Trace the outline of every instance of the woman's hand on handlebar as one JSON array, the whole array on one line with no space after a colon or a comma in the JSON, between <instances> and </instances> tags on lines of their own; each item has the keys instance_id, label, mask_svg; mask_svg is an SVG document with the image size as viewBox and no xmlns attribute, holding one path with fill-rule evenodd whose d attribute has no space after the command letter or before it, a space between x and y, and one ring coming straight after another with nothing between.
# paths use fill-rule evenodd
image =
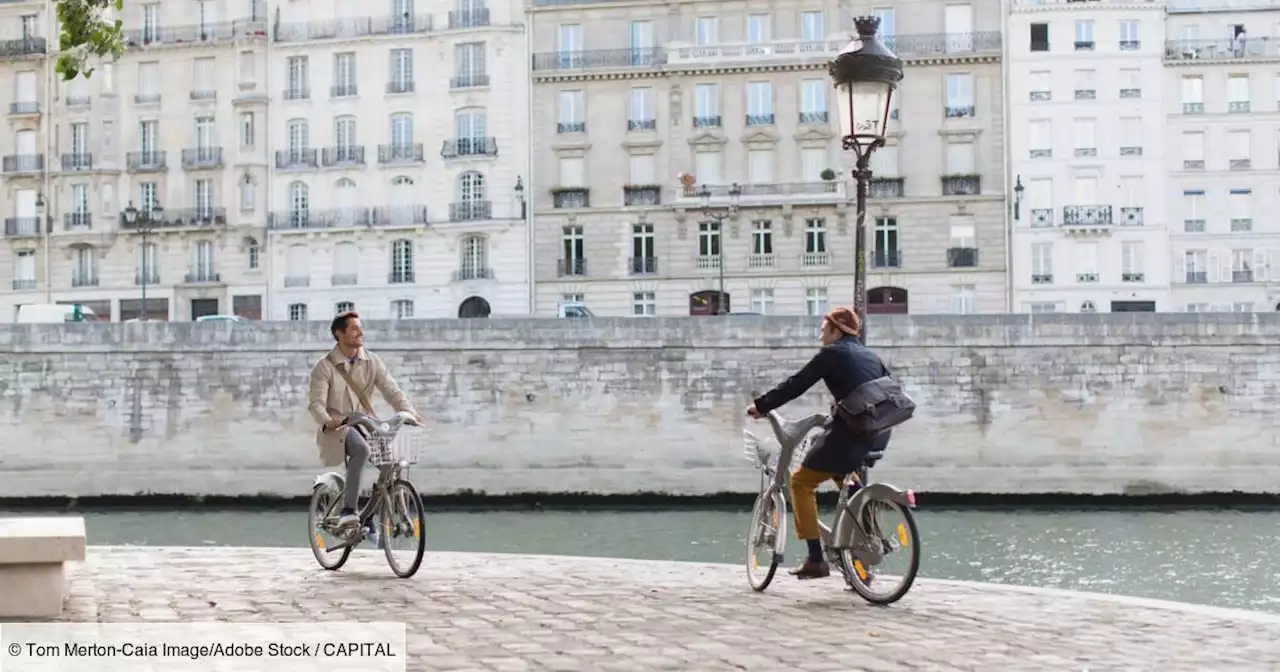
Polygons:
<instances>
[{"instance_id":1,"label":"woman's hand on handlebar","mask_svg":"<svg viewBox=\"0 0 1280 672\"><path fill-rule=\"evenodd\" d=\"M746 414L750 417L755 419L759 419L762 414L757 410L756 406L753 402L752 404L748 406L746 410Z\"/></svg>"}]
</instances>

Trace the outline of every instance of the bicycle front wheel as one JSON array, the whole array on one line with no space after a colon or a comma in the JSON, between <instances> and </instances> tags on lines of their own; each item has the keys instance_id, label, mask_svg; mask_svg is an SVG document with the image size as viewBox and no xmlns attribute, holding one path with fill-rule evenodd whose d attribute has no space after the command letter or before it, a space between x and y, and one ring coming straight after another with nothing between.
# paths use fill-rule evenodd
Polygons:
<instances>
[{"instance_id":1,"label":"bicycle front wheel","mask_svg":"<svg viewBox=\"0 0 1280 672\"><path fill-rule=\"evenodd\" d=\"M850 587L865 600L873 604L888 605L901 599L911 588L918 572L920 561L920 549L918 529L910 509L888 499L874 499L866 502L860 528L867 531L867 536L856 542L853 548L841 549L840 556ZM879 561L874 567L864 564L862 557L879 556ZM870 549L871 553L859 553L859 548ZM846 509L840 515L852 517ZM844 524L855 524L850 520Z\"/></svg>"},{"instance_id":2,"label":"bicycle front wheel","mask_svg":"<svg viewBox=\"0 0 1280 672\"><path fill-rule=\"evenodd\" d=\"M419 570L425 551L425 512L419 493L408 480L397 479L384 494L379 513L382 545L390 568L399 578L410 578Z\"/></svg>"},{"instance_id":3,"label":"bicycle front wheel","mask_svg":"<svg viewBox=\"0 0 1280 672\"><path fill-rule=\"evenodd\" d=\"M762 492L756 499L751 518L751 526L748 533L746 566L748 581L754 591L762 592L769 586L783 557L786 539L787 517L786 502L781 493L770 488Z\"/></svg>"},{"instance_id":4,"label":"bicycle front wheel","mask_svg":"<svg viewBox=\"0 0 1280 672\"><path fill-rule=\"evenodd\" d=\"M328 551L326 546L337 545L345 540L333 534L328 524L331 512L337 508L337 500L342 496L341 492L332 492L320 484L313 487L313 494L310 501L309 523L311 548L316 559L322 568L333 571L341 568L350 556L351 545L336 552ZM331 541L327 542L325 537L329 537Z\"/></svg>"}]
</instances>

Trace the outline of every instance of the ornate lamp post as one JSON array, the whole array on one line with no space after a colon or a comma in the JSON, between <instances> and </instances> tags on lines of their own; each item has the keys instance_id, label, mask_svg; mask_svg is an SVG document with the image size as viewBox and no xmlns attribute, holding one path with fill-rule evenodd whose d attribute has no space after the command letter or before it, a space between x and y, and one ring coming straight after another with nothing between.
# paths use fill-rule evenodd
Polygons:
<instances>
[{"instance_id":1,"label":"ornate lamp post","mask_svg":"<svg viewBox=\"0 0 1280 672\"><path fill-rule=\"evenodd\" d=\"M147 321L146 289L154 259L150 258L148 244L150 235L154 230L156 224L162 221L162 209L158 202L153 204L149 208L140 212L130 200L124 212L126 228L132 228L137 230L141 236L142 240L140 259L139 278L141 289L141 300L140 321Z\"/></svg>"},{"instance_id":2,"label":"ornate lamp post","mask_svg":"<svg viewBox=\"0 0 1280 672\"><path fill-rule=\"evenodd\" d=\"M520 207L520 219L526 219L527 215L525 196L525 189L521 176L517 176L517 180L514 189L514 195Z\"/></svg>"},{"instance_id":3,"label":"ornate lamp post","mask_svg":"<svg viewBox=\"0 0 1280 672\"><path fill-rule=\"evenodd\" d=\"M829 67L829 73L837 89L843 149L855 153L855 166L853 173L856 183L855 284L854 308L862 323L862 341L866 343L866 207L871 177L870 162L872 152L885 144L885 132L891 109L891 98L903 75L903 63L876 36L880 20L873 17L858 17L854 21L858 35L838 55Z\"/></svg>"},{"instance_id":4,"label":"ornate lamp post","mask_svg":"<svg viewBox=\"0 0 1280 672\"><path fill-rule=\"evenodd\" d=\"M1020 223L1021 219L1021 205L1025 189L1021 181L1020 174L1016 178L1016 183L1014 187L1015 197L1013 208L1013 217L1014 221Z\"/></svg>"},{"instance_id":5,"label":"ornate lamp post","mask_svg":"<svg viewBox=\"0 0 1280 672\"><path fill-rule=\"evenodd\" d=\"M727 314L724 283L725 261L725 239L723 227L723 221L737 215L740 209L739 201L742 193L741 187L735 181L729 189L730 204L726 212L713 212L710 205L711 193L705 184L698 189L697 195L702 201L701 211L704 217L715 222L717 227L718 266L719 278L719 286L717 300L716 315L722 315Z\"/></svg>"}]
</instances>

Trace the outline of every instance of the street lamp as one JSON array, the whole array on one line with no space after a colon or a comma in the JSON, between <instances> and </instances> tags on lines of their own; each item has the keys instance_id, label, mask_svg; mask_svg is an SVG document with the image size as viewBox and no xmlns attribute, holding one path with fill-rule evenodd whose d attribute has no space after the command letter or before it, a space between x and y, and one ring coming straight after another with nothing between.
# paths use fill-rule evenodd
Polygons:
<instances>
[{"instance_id":1,"label":"street lamp","mask_svg":"<svg viewBox=\"0 0 1280 672\"><path fill-rule=\"evenodd\" d=\"M129 201L124 213L126 228L136 229L141 236L142 242L140 258L139 279L141 287L141 303L140 320L145 322L147 318L146 289L151 269L154 259L149 258L148 242L155 225L161 221L163 211L159 203L152 203L149 208L140 211Z\"/></svg>"},{"instance_id":2,"label":"street lamp","mask_svg":"<svg viewBox=\"0 0 1280 672\"><path fill-rule=\"evenodd\" d=\"M829 65L829 73L837 90L842 132L842 149L856 153L853 174L856 184L855 275L854 309L862 325L861 341L866 344L866 234L865 230L866 208L871 177L870 161L873 151L885 144L885 135L893 93L903 76L903 63L876 36L881 19L873 17L859 17L854 20L857 35Z\"/></svg>"},{"instance_id":3,"label":"street lamp","mask_svg":"<svg viewBox=\"0 0 1280 672\"><path fill-rule=\"evenodd\" d=\"M730 198L730 204L726 212L712 212L711 207L711 191L704 183L696 193L701 200L701 212L706 219L712 220L716 223L717 233L719 284L717 299L716 314L721 315L727 314L725 296L724 280L725 264L725 244L723 226L723 221L737 215L740 208L739 201L742 191L741 187L735 182L730 187L727 193Z\"/></svg>"},{"instance_id":4,"label":"street lamp","mask_svg":"<svg viewBox=\"0 0 1280 672\"><path fill-rule=\"evenodd\" d=\"M1015 222L1021 223L1021 211L1020 207L1025 189L1021 181L1020 174L1016 178L1016 183L1014 188L1015 196L1013 215Z\"/></svg>"},{"instance_id":5,"label":"street lamp","mask_svg":"<svg viewBox=\"0 0 1280 672\"><path fill-rule=\"evenodd\" d=\"M521 219L525 219L527 215L526 204L524 193L525 190L521 176L517 176L517 180L514 189L515 197L520 205Z\"/></svg>"}]
</instances>

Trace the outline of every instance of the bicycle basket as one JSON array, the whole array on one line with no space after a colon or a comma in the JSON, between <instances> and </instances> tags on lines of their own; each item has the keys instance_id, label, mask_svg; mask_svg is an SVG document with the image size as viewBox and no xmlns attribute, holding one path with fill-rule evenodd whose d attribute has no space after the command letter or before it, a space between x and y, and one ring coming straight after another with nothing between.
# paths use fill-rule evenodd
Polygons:
<instances>
[{"instance_id":1,"label":"bicycle basket","mask_svg":"<svg viewBox=\"0 0 1280 672\"><path fill-rule=\"evenodd\" d=\"M382 466L404 461L411 465L417 463L422 452L425 447L425 432L419 431L402 431L389 441L384 436L375 436L370 441L370 462L376 466Z\"/></svg>"}]
</instances>

